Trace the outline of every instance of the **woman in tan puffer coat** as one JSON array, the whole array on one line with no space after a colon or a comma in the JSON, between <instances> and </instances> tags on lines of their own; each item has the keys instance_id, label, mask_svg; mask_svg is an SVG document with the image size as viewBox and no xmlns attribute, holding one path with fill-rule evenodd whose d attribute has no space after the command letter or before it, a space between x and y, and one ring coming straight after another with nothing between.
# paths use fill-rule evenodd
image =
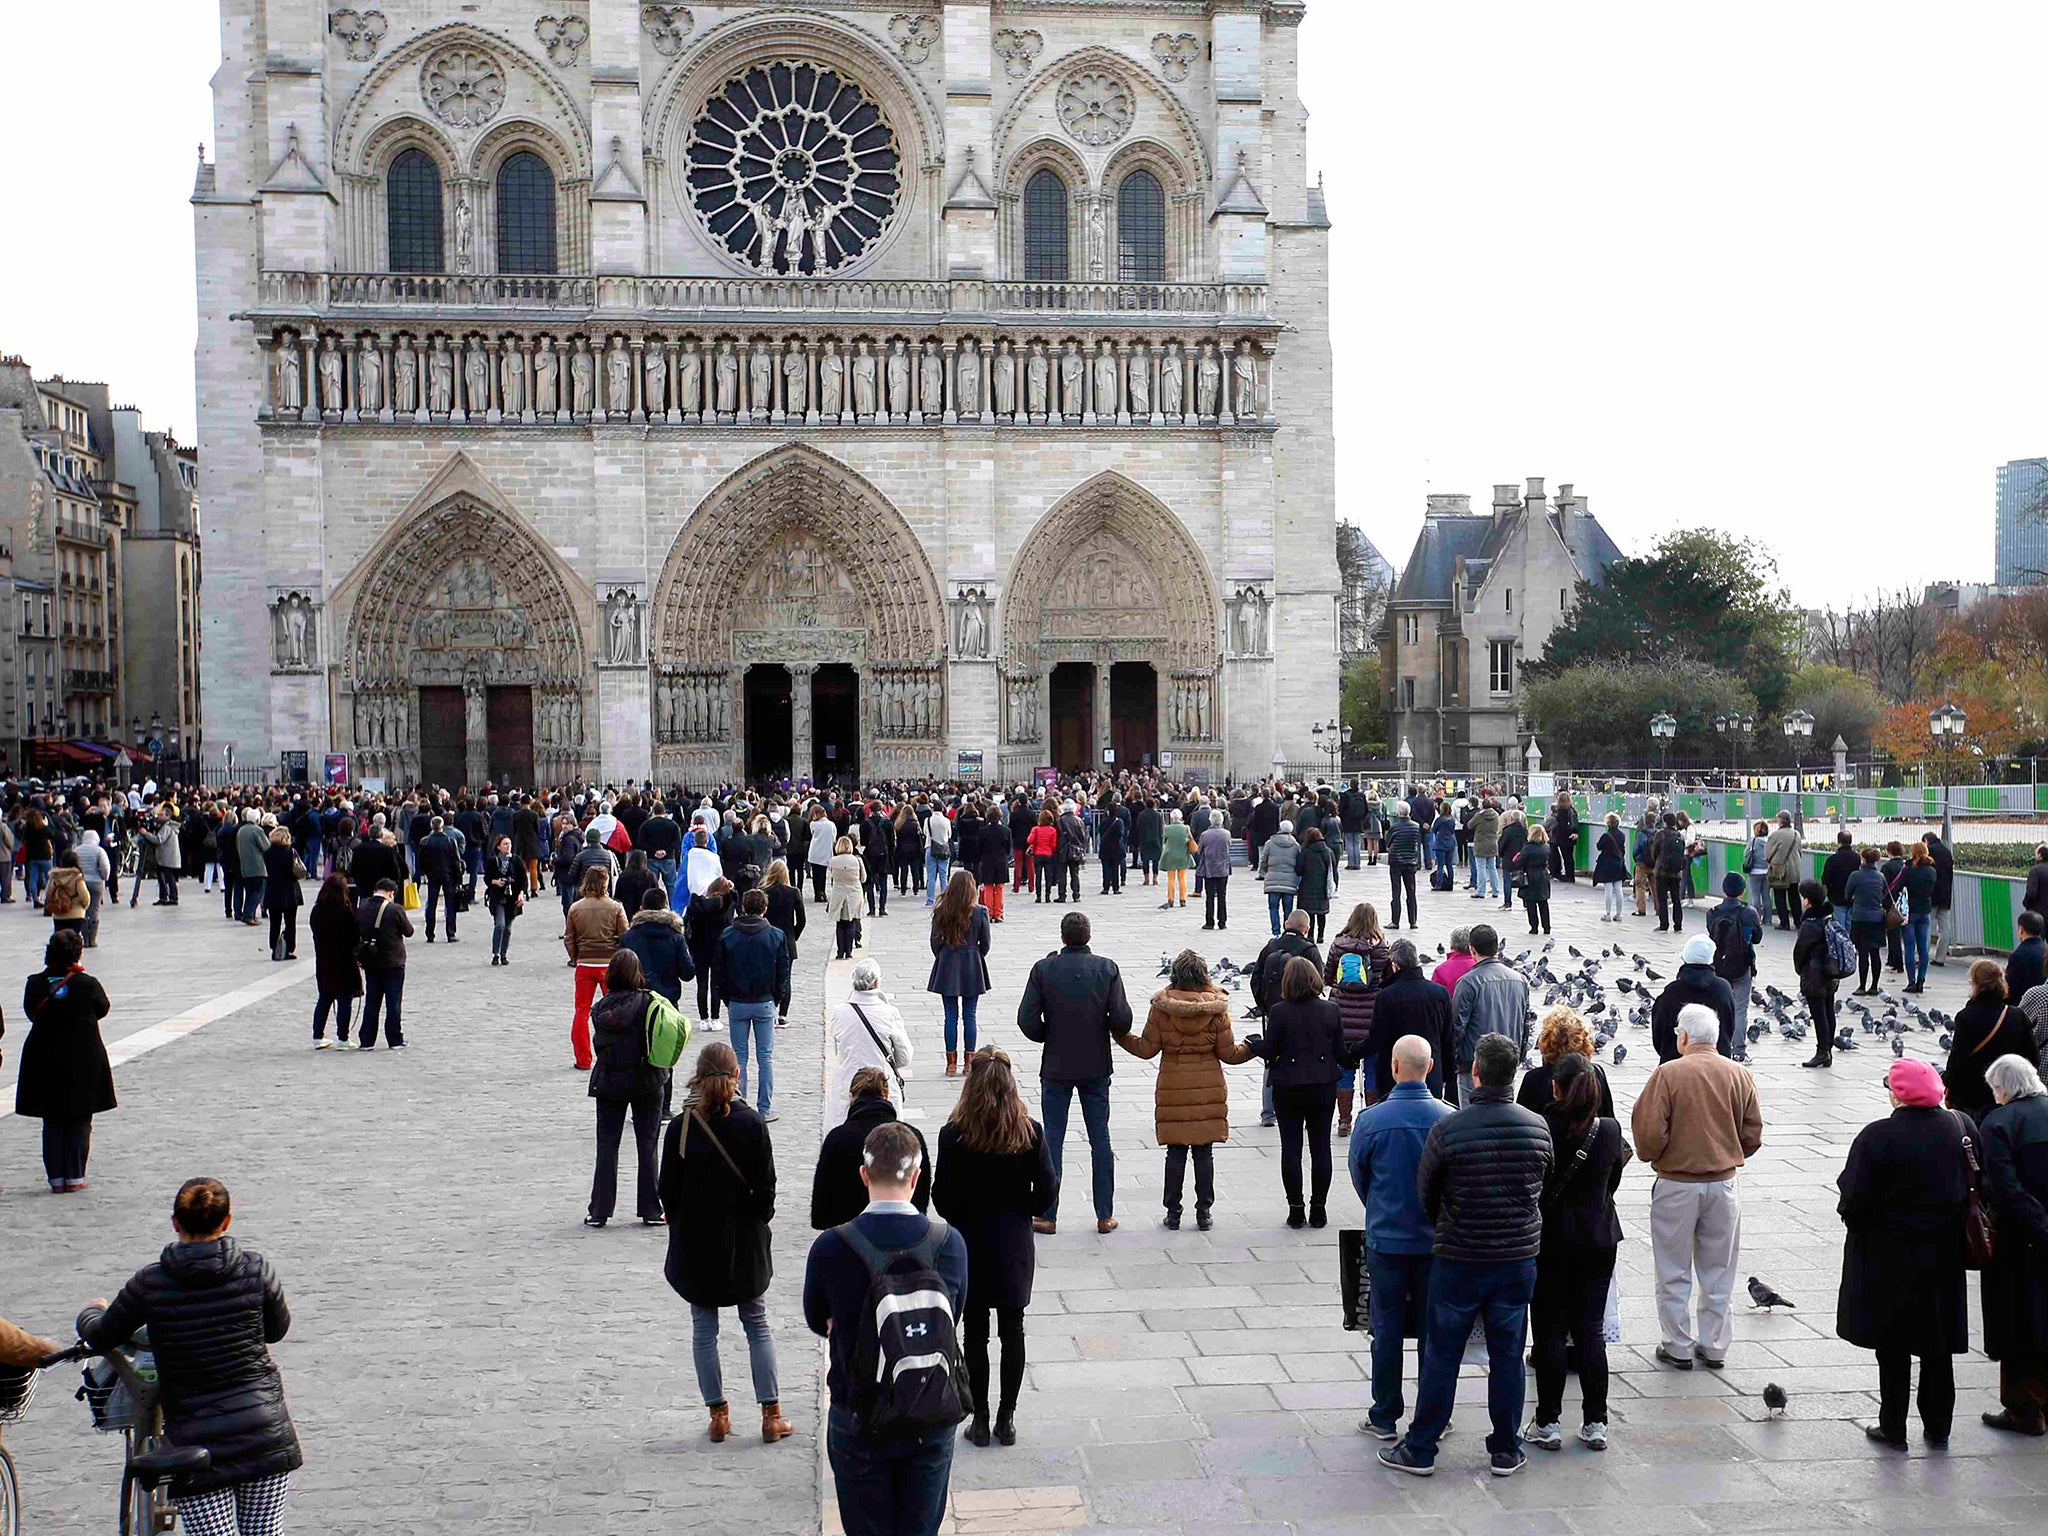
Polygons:
<instances>
[{"instance_id":1,"label":"woman in tan puffer coat","mask_svg":"<svg viewBox=\"0 0 2048 1536\"><path fill-rule=\"evenodd\" d=\"M1178 1230L1188 1151L1194 1149L1197 1228L1209 1231L1214 1200L1213 1144L1229 1139L1228 1091L1221 1065L1245 1063L1253 1053L1232 1036L1230 995L1212 985L1204 957L1186 949L1172 963L1169 987L1153 996L1142 1035L1126 1034L1114 1037L1125 1050L1141 1059L1162 1058L1155 1091L1155 1136L1166 1149L1164 1197L1166 1227Z\"/></svg>"}]
</instances>

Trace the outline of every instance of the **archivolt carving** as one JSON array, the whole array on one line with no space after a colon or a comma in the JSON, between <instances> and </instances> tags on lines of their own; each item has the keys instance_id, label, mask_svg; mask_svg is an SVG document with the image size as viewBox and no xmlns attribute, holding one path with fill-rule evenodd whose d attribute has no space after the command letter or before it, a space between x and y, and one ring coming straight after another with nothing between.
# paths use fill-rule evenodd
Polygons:
<instances>
[{"instance_id":1,"label":"archivolt carving","mask_svg":"<svg viewBox=\"0 0 2048 1536\"><path fill-rule=\"evenodd\" d=\"M1070 493L1043 518L1018 552L1003 601L1006 666L1015 675L1031 675L1059 659L1094 658L1098 646L1109 643L1117 659L1144 660L1183 671L1208 670L1216 665L1218 604L1205 559L1177 517L1148 493L1120 475L1107 472Z\"/></svg>"},{"instance_id":2,"label":"archivolt carving","mask_svg":"<svg viewBox=\"0 0 2048 1536\"><path fill-rule=\"evenodd\" d=\"M658 589L654 630L656 662L697 667L753 660L801 660L936 665L944 655L944 618L937 583L910 527L878 491L839 462L804 446L775 451L732 475L688 518L665 563Z\"/></svg>"},{"instance_id":3,"label":"archivolt carving","mask_svg":"<svg viewBox=\"0 0 2048 1536\"><path fill-rule=\"evenodd\" d=\"M391 686L461 683L475 666L487 683L582 687L586 672L580 606L550 556L524 528L467 493L457 493L417 518L378 554L358 587L348 626L347 657L351 683L357 691Z\"/></svg>"},{"instance_id":4,"label":"archivolt carving","mask_svg":"<svg viewBox=\"0 0 2048 1536\"><path fill-rule=\"evenodd\" d=\"M1200 132L1176 93L1159 76L1122 53L1093 45L1074 50L1045 65L1002 114L994 137L997 165L1007 181L1009 164L1022 145L1055 129L1066 114L1063 100L1070 82L1101 73L1127 85L1131 112L1123 127L1107 137L1091 139L1092 144L1107 145L1130 129L1159 133L1170 139L1194 186L1208 186L1211 167ZM1090 117L1098 128L1111 125Z\"/></svg>"}]
</instances>

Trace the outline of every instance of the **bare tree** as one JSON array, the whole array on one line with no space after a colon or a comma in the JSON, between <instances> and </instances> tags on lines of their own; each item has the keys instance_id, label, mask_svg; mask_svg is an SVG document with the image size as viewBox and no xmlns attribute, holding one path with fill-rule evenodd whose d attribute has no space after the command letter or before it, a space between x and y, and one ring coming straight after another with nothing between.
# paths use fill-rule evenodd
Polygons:
<instances>
[{"instance_id":1,"label":"bare tree","mask_svg":"<svg viewBox=\"0 0 2048 1536\"><path fill-rule=\"evenodd\" d=\"M1357 526L1341 521L1336 524L1336 557L1342 585L1340 600L1340 654L1353 657L1372 648L1372 639L1396 580L1393 568Z\"/></svg>"},{"instance_id":2,"label":"bare tree","mask_svg":"<svg viewBox=\"0 0 2048 1536\"><path fill-rule=\"evenodd\" d=\"M1840 667L1870 681L1882 696L1897 704L1912 698L1941 632L1945 614L1918 593L1904 588L1893 591L1880 590L1860 606L1812 611L1806 615L1805 658L1808 662Z\"/></svg>"}]
</instances>

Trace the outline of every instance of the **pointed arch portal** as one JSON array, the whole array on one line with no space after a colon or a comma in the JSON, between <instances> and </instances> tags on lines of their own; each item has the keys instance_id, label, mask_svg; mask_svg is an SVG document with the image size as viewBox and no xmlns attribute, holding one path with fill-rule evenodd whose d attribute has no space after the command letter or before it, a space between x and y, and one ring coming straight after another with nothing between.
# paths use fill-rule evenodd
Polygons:
<instances>
[{"instance_id":1,"label":"pointed arch portal","mask_svg":"<svg viewBox=\"0 0 2048 1536\"><path fill-rule=\"evenodd\" d=\"M657 772L687 779L730 775L831 779L937 772L945 733L944 616L937 581L909 523L873 485L826 454L800 445L776 450L735 472L706 498L678 533L657 586L654 624L654 732Z\"/></svg>"}]
</instances>

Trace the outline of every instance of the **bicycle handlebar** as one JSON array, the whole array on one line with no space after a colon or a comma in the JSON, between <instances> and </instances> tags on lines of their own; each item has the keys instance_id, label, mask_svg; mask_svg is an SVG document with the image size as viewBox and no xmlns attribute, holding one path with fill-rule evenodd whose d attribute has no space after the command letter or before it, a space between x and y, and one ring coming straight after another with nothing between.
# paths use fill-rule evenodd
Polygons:
<instances>
[{"instance_id":1,"label":"bicycle handlebar","mask_svg":"<svg viewBox=\"0 0 2048 1536\"><path fill-rule=\"evenodd\" d=\"M37 1365L38 1370L49 1369L64 1363L86 1359L98 1353L91 1345L81 1341L69 1348L44 1357Z\"/></svg>"}]
</instances>

